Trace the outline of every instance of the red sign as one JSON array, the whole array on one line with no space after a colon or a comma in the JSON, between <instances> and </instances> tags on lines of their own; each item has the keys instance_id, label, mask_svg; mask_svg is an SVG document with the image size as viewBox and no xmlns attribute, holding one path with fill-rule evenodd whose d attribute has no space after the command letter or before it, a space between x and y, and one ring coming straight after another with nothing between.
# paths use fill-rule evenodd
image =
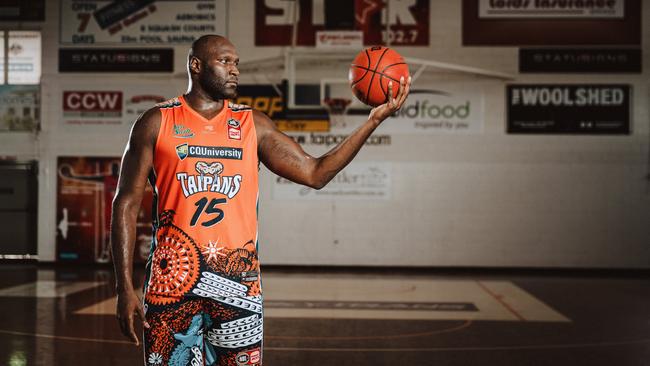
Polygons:
<instances>
[{"instance_id":1,"label":"red sign","mask_svg":"<svg viewBox=\"0 0 650 366\"><path fill-rule=\"evenodd\" d=\"M117 186L120 163L120 157L59 157L57 163L57 189L56 238L57 260L92 263L110 261L110 226L112 203ZM133 261L144 262L148 257L152 237L151 228L152 190L147 186L136 224L136 248Z\"/></svg>"},{"instance_id":2,"label":"red sign","mask_svg":"<svg viewBox=\"0 0 650 366\"><path fill-rule=\"evenodd\" d=\"M78 115L87 116L98 115L105 116L109 115L114 116L121 116L122 111L123 99L122 92L114 91L65 91L63 94L63 110L65 116Z\"/></svg>"},{"instance_id":3,"label":"red sign","mask_svg":"<svg viewBox=\"0 0 650 366\"><path fill-rule=\"evenodd\" d=\"M240 352L236 358L237 365L241 366L248 365L254 365L258 364L261 360L261 353L259 347L254 349Z\"/></svg>"},{"instance_id":4,"label":"red sign","mask_svg":"<svg viewBox=\"0 0 650 366\"><path fill-rule=\"evenodd\" d=\"M369 45L383 44L411 46L429 46L429 0L354 0L354 9L355 29L364 32L364 44ZM292 45L294 1L256 0L255 28L255 45L260 46L285 46ZM300 46L314 46L316 42L316 31L328 30L325 26L325 8L327 2L312 0L297 0L298 10L295 17L297 22L296 43ZM390 26L387 30L386 19L389 19Z\"/></svg>"}]
</instances>

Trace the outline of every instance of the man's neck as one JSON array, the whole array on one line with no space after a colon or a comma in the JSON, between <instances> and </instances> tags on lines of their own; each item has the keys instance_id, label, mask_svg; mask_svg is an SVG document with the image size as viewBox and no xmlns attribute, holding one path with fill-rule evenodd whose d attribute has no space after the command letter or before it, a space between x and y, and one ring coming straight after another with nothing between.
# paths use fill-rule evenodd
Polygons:
<instances>
[{"instance_id":1,"label":"man's neck","mask_svg":"<svg viewBox=\"0 0 650 366\"><path fill-rule=\"evenodd\" d=\"M184 95L184 98L191 108L201 115L207 119L210 119L217 115L222 109L224 106L224 99L220 99L214 100L209 96L202 90L194 88L191 88L189 92Z\"/></svg>"}]
</instances>

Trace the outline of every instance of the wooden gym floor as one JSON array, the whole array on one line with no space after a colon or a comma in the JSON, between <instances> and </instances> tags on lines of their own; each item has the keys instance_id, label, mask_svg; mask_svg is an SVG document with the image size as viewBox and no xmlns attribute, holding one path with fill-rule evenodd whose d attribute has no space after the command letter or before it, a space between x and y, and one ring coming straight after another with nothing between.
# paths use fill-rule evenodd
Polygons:
<instances>
[{"instance_id":1,"label":"wooden gym floor","mask_svg":"<svg viewBox=\"0 0 650 366\"><path fill-rule=\"evenodd\" d=\"M650 365L650 276L648 272L433 270L265 268L263 272L265 303L265 366L314 365L356 366L377 365L555 365L614 365L619 366ZM33 365L143 365L141 351L121 336L114 315L115 302L111 267L47 266L0 264L0 365L14 366ZM140 270L135 276L141 279L143 274Z\"/></svg>"}]
</instances>

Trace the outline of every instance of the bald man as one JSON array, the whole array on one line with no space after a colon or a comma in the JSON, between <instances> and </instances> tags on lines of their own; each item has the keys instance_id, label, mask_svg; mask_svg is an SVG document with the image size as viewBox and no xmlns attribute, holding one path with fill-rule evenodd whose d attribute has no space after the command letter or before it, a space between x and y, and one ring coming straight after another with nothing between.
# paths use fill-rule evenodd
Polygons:
<instances>
[{"instance_id":1,"label":"bald man","mask_svg":"<svg viewBox=\"0 0 650 366\"><path fill-rule=\"evenodd\" d=\"M330 151L319 157L311 156L289 137L280 132L267 116L246 106L231 103L237 95L239 58L234 45L222 36L208 35L193 42L188 58L189 87L187 93L157 105L143 114L134 124L123 156L117 192L113 204L111 238L118 296L117 316L122 332L138 346L139 341L134 329L134 319L142 321L144 328L144 360L146 365L262 365L263 314L257 238L258 166L260 161L276 175L319 190L350 162L379 124L401 107L409 92L410 80L401 80L399 85L389 85L390 96L394 87L400 87L396 98L388 98L385 104L372 109L366 122ZM137 215L147 181L154 188L153 239L146 271L143 305L138 298L132 284L132 267Z\"/></svg>"}]
</instances>

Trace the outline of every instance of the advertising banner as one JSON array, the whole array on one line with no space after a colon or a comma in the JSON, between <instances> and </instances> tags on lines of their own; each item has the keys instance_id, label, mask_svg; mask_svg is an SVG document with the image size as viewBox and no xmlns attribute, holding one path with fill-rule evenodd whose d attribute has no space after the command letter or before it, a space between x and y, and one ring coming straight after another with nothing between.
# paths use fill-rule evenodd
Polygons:
<instances>
[{"instance_id":1,"label":"advertising banner","mask_svg":"<svg viewBox=\"0 0 650 366\"><path fill-rule=\"evenodd\" d=\"M182 83L179 84L177 89L173 83L143 83L145 84L122 85L118 86L104 85L100 87L89 89L88 85L63 85L61 93L61 116L58 120L64 131L81 131L86 130L96 132L115 132L120 129L128 129L138 117L141 114L158 103L176 96L182 93Z\"/></svg>"},{"instance_id":2,"label":"advertising banner","mask_svg":"<svg viewBox=\"0 0 650 366\"><path fill-rule=\"evenodd\" d=\"M430 0L354 0L354 7L346 7L342 10L353 12L348 18L354 19L354 28L345 30L363 32L363 41L365 45L387 44L409 46L429 46L429 28ZM294 18L297 23L296 41L298 46L314 46L316 42L316 35L317 31L341 30L337 27L330 29L325 25L329 22L325 14L337 13L327 9L328 1L297 0L297 12L294 16L294 1L255 0L255 46L286 46L292 44ZM337 5L337 2L332 2L329 6ZM387 29L387 19L391 26ZM338 13L336 17L345 17Z\"/></svg>"},{"instance_id":3,"label":"advertising banner","mask_svg":"<svg viewBox=\"0 0 650 366\"><path fill-rule=\"evenodd\" d=\"M5 38L8 34L8 84L39 84L41 76L41 33L38 31L0 31L0 43L2 46L0 52L0 84L5 82L5 75L4 71L5 65L5 59L4 48Z\"/></svg>"},{"instance_id":4,"label":"advertising banner","mask_svg":"<svg viewBox=\"0 0 650 366\"><path fill-rule=\"evenodd\" d=\"M519 84L507 86L507 133L549 134L630 134L630 101L631 87L627 85L619 85L615 84L603 85L592 84L584 85L571 84L559 85L532 85Z\"/></svg>"},{"instance_id":5,"label":"advertising banner","mask_svg":"<svg viewBox=\"0 0 650 366\"><path fill-rule=\"evenodd\" d=\"M642 73L641 51L639 48L585 48L581 49L571 48L522 48L519 52L519 72L524 73Z\"/></svg>"},{"instance_id":6,"label":"advertising banner","mask_svg":"<svg viewBox=\"0 0 650 366\"><path fill-rule=\"evenodd\" d=\"M59 72L136 72L140 73L157 72L173 72L174 65L173 48L164 48L160 49L150 48L145 49L135 48L63 48L59 50Z\"/></svg>"},{"instance_id":7,"label":"advertising banner","mask_svg":"<svg viewBox=\"0 0 650 366\"><path fill-rule=\"evenodd\" d=\"M315 190L305 186L294 183L284 178L276 177L273 184L273 199L278 200L330 200L334 199L339 200L380 199L385 200L390 199L391 193L391 164L386 162L373 162L355 161L348 166L335 177L325 187L320 190Z\"/></svg>"},{"instance_id":8,"label":"advertising banner","mask_svg":"<svg viewBox=\"0 0 650 366\"><path fill-rule=\"evenodd\" d=\"M120 163L119 157L59 157L57 163L57 197L56 212L57 222L56 245L57 261L72 261L89 263L110 261L110 225L112 201L117 187ZM134 258L137 263L147 260L151 243L151 225L152 191L148 185L136 223L136 246Z\"/></svg>"},{"instance_id":9,"label":"advertising banner","mask_svg":"<svg viewBox=\"0 0 650 366\"><path fill-rule=\"evenodd\" d=\"M203 34L227 34L227 17L226 0L150 0L128 1L96 0L61 0L61 26L60 43L65 44L136 44L140 45L173 44L189 44Z\"/></svg>"},{"instance_id":10,"label":"advertising banner","mask_svg":"<svg viewBox=\"0 0 650 366\"><path fill-rule=\"evenodd\" d=\"M330 123L324 110L310 110L292 111L289 113L286 108L286 102L282 94L286 95L286 85L240 85L238 89L238 97L235 103L248 105L266 114L274 121L278 128L282 131L288 132L292 131L297 132L301 131L310 132L327 132L330 128ZM297 89L302 86L296 85Z\"/></svg>"},{"instance_id":11,"label":"advertising banner","mask_svg":"<svg viewBox=\"0 0 650 366\"><path fill-rule=\"evenodd\" d=\"M0 132L11 131L31 131L37 128L39 124L40 115L39 86L35 85L0 85Z\"/></svg>"},{"instance_id":12,"label":"advertising banner","mask_svg":"<svg viewBox=\"0 0 650 366\"><path fill-rule=\"evenodd\" d=\"M385 123L379 127L378 132L394 134L471 134L482 133L484 124L484 98L481 86L477 85L469 85L457 86L436 84L434 89L412 89L403 107Z\"/></svg>"},{"instance_id":13,"label":"advertising banner","mask_svg":"<svg viewBox=\"0 0 650 366\"><path fill-rule=\"evenodd\" d=\"M463 0L462 15L463 46L510 46L529 45L534 46L575 45L639 45L641 41L641 0L580 1L576 0L557 1L535 0Z\"/></svg>"},{"instance_id":14,"label":"advertising banner","mask_svg":"<svg viewBox=\"0 0 650 366\"><path fill-rule=\"evenodd\" d=\"M509 1L479 0L479 18L501 19L524 18L536 19L541 18L586 18L590 19L611 18L623 18L625 11L625 0L589 1L574 0L556 1L524 0Z\"/></svg>"}]
</instances>

